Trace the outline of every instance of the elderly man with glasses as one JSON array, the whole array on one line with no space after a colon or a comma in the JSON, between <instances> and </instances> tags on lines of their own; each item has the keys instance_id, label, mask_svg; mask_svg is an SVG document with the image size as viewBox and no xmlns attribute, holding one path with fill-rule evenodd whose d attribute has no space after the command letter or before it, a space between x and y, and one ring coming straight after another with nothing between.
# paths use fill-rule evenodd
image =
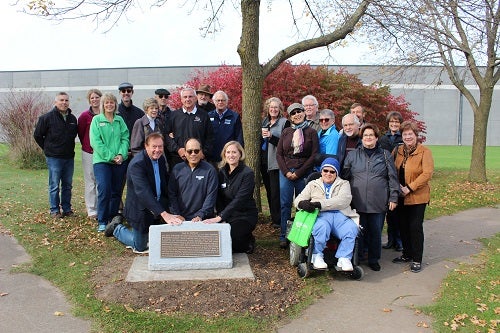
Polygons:
<instances>
[{"instance_id":1,"label":"elderly man with glasses","mask_svg":"<svg viewBox=\"0 0 500 333\"><path fill-rule=\"evenodd\" d=\"M318 118L319 120L318 113L319 115L318 103L317 98L312 95L308 95L302 98L302 105L304 106L305 112L305 119L307 122L309 127L313 128L314 130L318 131L321 129Z\"/></svg>"},{"instance_id":2,"label":"elderly man with glasses","mask_svg":"<svg viewBox=\"0 0 500 333\"><path fill-rule=\"evenodd\" d=\"M176 164L171 173L168 186L168 196L170 200L170 210L171 214L180 216L188 221L199 222L203 220L214 216L214 208L216 203L218 187L218 177L217 172L211 164L202 160L202 146L199 140L190 137L185 144L185 154L186 158L185 162Z\"/></svg>"}]
</instances>

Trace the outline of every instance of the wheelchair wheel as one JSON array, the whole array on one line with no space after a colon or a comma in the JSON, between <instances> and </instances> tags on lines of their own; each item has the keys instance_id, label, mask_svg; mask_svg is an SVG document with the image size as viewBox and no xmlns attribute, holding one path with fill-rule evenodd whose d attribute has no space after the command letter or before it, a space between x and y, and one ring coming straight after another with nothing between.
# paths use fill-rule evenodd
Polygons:
<instances>
[{"instance_id":1,"label":"wheelchair wheel","mask_svg":"<svg viewBox=\"0 0 500 333\"><path fill-rule=\"evenodd\" d=\"M310 274L310 270L307 264L308 263L300 263L297 268L297 271L300 277L303 278L307 278Z\"/></svg>"},{"instance_id":2,"label":"wheelchair wheel","mask_svg":"<svg viewBox=\"0 0 500 333\"><path fill-rule=\"evenodd\" d=\"M290 265L292 266L296 266L299 264L302 247L292 242L291 241L289 247Z\"/></svg>"},{"instance_id":3,"label":"wheelchair wheel","mask_svg":"<svg viewBox=\"0 0 500 333\"><path fill-rule=\"evenodd\" d=\"M362 267L358 266L354 266L353 269L353 271L349 274L349 278L353 280L361 280L364 276L364 271Z\"/></svg>"}]
</instances>

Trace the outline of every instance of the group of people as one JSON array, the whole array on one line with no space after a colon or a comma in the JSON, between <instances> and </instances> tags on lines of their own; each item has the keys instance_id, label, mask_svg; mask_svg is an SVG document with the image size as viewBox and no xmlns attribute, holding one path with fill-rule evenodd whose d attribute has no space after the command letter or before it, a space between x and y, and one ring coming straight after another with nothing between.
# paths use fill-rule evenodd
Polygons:
<instances>
[{"instance_id":1,"label":"group of people","mask_svg":"<svg viewBox=\"0 0 500 333\"><path fill-rule=\"evenodd\" d=\"M234 252L254 252L255 239L252 233L257 222L258 211L253 197L254 181L253 171L244 164L245 155L240 115L228 108L228 95L221 90L211 94L209 85L201 85L198 90L189 87L181 90L182 109L172 111L167 107L168 90L162 88L155 90L155 98L147 98L143 104L144 111L133 104L132 97L134 92L132 83L124 82L118 86L121 102L111 93L102 94L97 88L89 90L87 97L90 106L76 119L69 107L69 95L64 92L57 93L53 109L39 118L34 134L35 140L44 151L49 172L49 195L50 215L55 218L62 218L74 215L71 204L71 194L74 165L75 137L79 137L82 147L82 161L85 185L85 201L88 217L97 219L97 231L116 238L136 252L147 251L147 238L149 225L163 223L176 225L186 221L211 223L224 221L231 224L231 235ZM121 203L125 183L127 187L125 202ZM124 225L126 220L130 228Z\"/></svg>"},{"instance_id":2,"label":"group of people","mask_svg":"<svg viewBox=\"0 0 500 333\"><path fill-rule=\"evenodd\" d=\"M252 253L255 246L254 230L258 213L253 197L254 171L244 164L245 156L241 119L238 113L228 108L229 97L222 90L211 94L209 85L201 85L199 89L183 88L180 92L182 108L173 111L167 106L169 91L162 88L155 90L155 97L145 99L142 110L132 103L133 85L126 81L118 86L121 102L111 93L102 94L98 89L91 89L87 95L89 107L77 120L69 108L69 95L63 92L57 94L53 109L40 117L33 136L45 153L49 172L49 200L51 216L61 218L73 215L71 199L75 138L78 134L81 143L85 185L85 200L88 216L97 218L99 232L112 236L139 252L147 250L147 234L150 225L159 223L180 224L184 221L215 223L223 221L231 224L233 251ZM286 237L287 221L291 219L292 207L309 211L320 210L313 232L315 243L312 254L312 263L315 268L326 268L322 252L330 235L337 235L342 244L336 252L340 270L351 271L354 242L361 226L360 259L366 259L371 270L379 271L384 220L388 222L388 241L383 248L394 248L403 253L392 261L398 263L411 263L411 270L417 272L421 270L424 237L422 225L426 206L430 198L429 182L433 171L432 152L418 142L419 129L414 122L404 121L399 112L390 112L387 117L388 132L381 137L378 127L365 121L365 109L358 102L352 105L349 113L342 117L342 127L338 131L335 125L335 113L328 109L319 111L317 98L308 94L298 103L293 103L285 110L280 98L272 97L265 101L261 148L261 172L267 195L272 224L280 230L279 244L282 249L289 245ZM306 182L313 171L321 174L314 181ZM122 194L126 183L127 187L126 200L122 208ZM131 228L125 228L123 216Z\"/></svg>"},{"instance_id":3,"label":"group of people","mask_svg":"<svg viewBox=\"0 0 500 333\"><path fill-rule=\"evenodd\" d=\"M335 113L328 109L319 111L317 99L311 95L302 98L302 103L293 103L287 108L288 120L284 115L284 104L276 97L269 98L265 104L265 117L262 123L262 150L261 171L266 189L270 212L273 225L280 229L280 247L285 248L289 245L286 238L287 221L291 219L292 200L296 208L313 212L316 208L320 211L312 232L315 242L312 254L312 265L320 270L327 267L323 257L323 251L330 235L336 235L343 244L336 252L337 264L341 270L348 271L353 269L351 260L356 237L360 236L359 259L366 260L372 270L379 272L384 220L388 222L388 242L383 247L402 251L402 255L394 259L393 263L410 263L411 272L419 272L422 268L422 259L424 238L423 223L425 208L431 197L429 184L433 171L433 159L430 150L418 142L419 130L415 122L408 121L404 122L400 112L390 112L387 116L388 131L382 137L377 126L366 122L364 106L356 102L352 105L349 113L342 117L342 127L339 132L335 126ZM321 173L318 179L308 182L308 177L315 171ZM358 223L363 231L359 233Z\"/></svg>"}]
</instances>

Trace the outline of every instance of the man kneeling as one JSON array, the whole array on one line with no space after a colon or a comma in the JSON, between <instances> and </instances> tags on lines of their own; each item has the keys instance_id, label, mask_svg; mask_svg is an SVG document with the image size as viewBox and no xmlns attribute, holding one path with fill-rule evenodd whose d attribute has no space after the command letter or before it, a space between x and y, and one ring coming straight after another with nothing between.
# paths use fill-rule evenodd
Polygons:
<instances>
[{"instance_id":1,"label":"man kneeling","mask_svg":"<svg viewBox=\"0 0 500 333\"><path fill-rule=\"evenodd\" d=\"M120 216L115 217L106 227L105 234L108 237L114 236L121 242L126 245L131 247L136 252L143 252L147 250L148 235L150 225L159 224L163 221L168 224L176 225L181 224L184 219L182 217L170 214L165 210L168 206L167 194L168 176L164 154L164 145L163 136L159 133L155 132L148 135L145 139L145 149L136 155L129 164L127 172L127 193L124 208L124 216L132 228L131 230L122 225Z\"/></svg>"},{"instance_id":2,"label":"man kneeling","mask_svg":"<svg viewBox=\"0 0 500 333\"><path fill-rule=\"evenodd\" d=\"M296 198L294 202L295 206L300 209L312 212L317 208L320 210L312 231L314 239L314 246L311 261L315 269L325 269L328 267L323 258L323 250L325 249L326 243L332 234L341 240L335 256L338 258L337 265L342 271L352 271L353 267L350 258L352 258L356 237L358 233L359 217L355 210L351 209L350 204L352 197L349 182L338 177L339 163L335 158L326 158L321 165L321 177L308 183L304 189Z\"/></svg>"}]
</instances>

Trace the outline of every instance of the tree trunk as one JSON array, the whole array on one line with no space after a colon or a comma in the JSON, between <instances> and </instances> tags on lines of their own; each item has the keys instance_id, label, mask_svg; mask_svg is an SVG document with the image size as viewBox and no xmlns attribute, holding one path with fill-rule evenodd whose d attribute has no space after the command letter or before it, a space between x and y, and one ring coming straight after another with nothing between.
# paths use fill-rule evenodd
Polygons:
<instances>
[{"instance_id":1,"label":"tree trunk","mask_svg":"<svg viewBox=\"0 0 500 333\"><path fill-rule=\"evenodd\" d=\"M468 178L470 182L483 183L487 182L486 171L486 163L485 159L486 155L486 144L488 120L491 107L493 90L489 87L484 88L480 87L480 101L476 110L473 110L474 115L473 138L472 146L471 161Z\"/></svg>"},{"instance_id":2,"label":"tree trunk","mask_svg":"<svg viewBox=\"0 0 500 333\"><path fill-rule=\"evenodd\" d=\"M265 77L261 66L259 62L259 29L260 1L250 0L241 0L242 24L242 32L238 52L241 60L242 70L242 114L243 130L245 143L246 163L255 173L255 180L256 184L254 194L258 207L261 212L260 187L260 128L261 124L262 92Z\"/></svg>"}]
</instances>

